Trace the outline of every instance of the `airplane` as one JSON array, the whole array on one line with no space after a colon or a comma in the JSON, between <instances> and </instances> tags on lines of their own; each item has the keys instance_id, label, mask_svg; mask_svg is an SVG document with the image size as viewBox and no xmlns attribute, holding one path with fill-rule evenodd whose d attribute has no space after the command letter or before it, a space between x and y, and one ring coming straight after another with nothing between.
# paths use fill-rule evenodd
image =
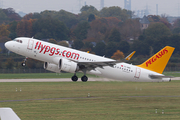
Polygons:
<instances>
[{"instance_id":1,"label":"airplane","mask_svg":"<svg viewBox=\"0 0 180 120\"><path fill-rule=\"evenodd\" d=\"M10 108L0 108L0 120L21 120L14 111Z\"/></svg>"},{"instance_id":2,"label":"airplane","mask_svg":"<svg viewBox=\"0 0 180 120\"><path fill-rule=\"evenodd\" d=\"M166 46L146 61L140 65L134 65L126 63L122 61L117 61L109 58L103 57L85 52L66 47L65 47L47 42L32 38L24 37L19 37L5 43L5 47L9 50L20 55L24 56L44 62L44 69L54 72L59 73L62 71L69 72L74 74L71 78L74 82L78 80L78 78L75 74L79 71L83 72L84 74L81 78L82 82L87 82L88 80L88 76L87 78L86 73L104 77L117 80L125 81L148 82L156 82L171 81L171 76L166 76L162 74L175 48L168 46ZM131 58L134 53L133 51L133 53L129 55L126 59L127 59ZM26 59L25 58L23 65L25 65L25 63Z\"/></svg>"}]
</instances>

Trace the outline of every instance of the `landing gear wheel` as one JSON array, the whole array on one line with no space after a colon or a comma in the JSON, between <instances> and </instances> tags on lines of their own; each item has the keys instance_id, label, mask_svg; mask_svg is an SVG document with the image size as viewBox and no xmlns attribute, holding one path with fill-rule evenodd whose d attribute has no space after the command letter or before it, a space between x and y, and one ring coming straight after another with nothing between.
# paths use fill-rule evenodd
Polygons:
<instances>
[{"instance_id":1,"label":"landing gear wheel","mask_svg":"<svg viewBox=\"0 0 180 120\"><path fill-rule=\"evenodd\" d=\"M21 64L24 68L26 66L26 62L28 58L27 56Z\"/></svg>"},{"instance_id":2,"label":"landing gear wheel","mask_svg":"<svg viewBox=\"0 0 180 120\"><path fill-rule=\"evenodd\" d=\"M79 78L75 75L73 76L72 76L71 80L72 78L72 81L76 82L78 79Z\"/></svg>"},{"instance_id":3,"label":"landing gear wheel","mask_svg":"<svg viewBox=\"0 0 180 120\"><path fill-rule=\"evenodd\" d=\"M24 61L23 63L20 64L24 67L26 66L25 62Z\"/></svg>"},{"instance_id":4,"label":"landing gear wheel","mask_svg":"<svg viewBox=\"0 0 180 120\"><path fill-rule=\"evenodd\" d=\"M88 78L88 77L84 75L84 76L81 77L82 82L87 82Z\"/></svg>"}]
</instances>

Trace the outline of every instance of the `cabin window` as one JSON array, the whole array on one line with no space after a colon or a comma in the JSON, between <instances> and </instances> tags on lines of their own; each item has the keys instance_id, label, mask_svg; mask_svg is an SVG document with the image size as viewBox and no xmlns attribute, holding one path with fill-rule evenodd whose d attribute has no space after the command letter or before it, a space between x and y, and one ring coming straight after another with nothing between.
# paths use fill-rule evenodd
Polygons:
<instances>
[{"instance_id":1,"label":"cabin window","mask_svg":"<svg viewBox=\"0 0 180 120\"><path fill-rule=\"evenodd\" d=\"M22 43L22 40L14 39L14 41L21 43Z\"/></svg>"}]
</instances>

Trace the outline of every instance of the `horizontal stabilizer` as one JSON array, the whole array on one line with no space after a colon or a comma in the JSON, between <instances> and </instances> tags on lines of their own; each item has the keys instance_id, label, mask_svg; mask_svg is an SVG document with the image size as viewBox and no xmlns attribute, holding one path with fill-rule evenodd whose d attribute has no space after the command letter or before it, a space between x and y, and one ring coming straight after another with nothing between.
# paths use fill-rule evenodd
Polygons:
<instances>
[{"instance_id":1,"label":"horizontal stabilizer","mask_svg":"<svg viewBox=\"0 0 180 120\"><path fill-rule=\"evenodd\" d=\"M152 79L156 79L169 78L173 78L173 76L169 76L159 75L150 75L148 76Z\"/></svg>"},{"instance_id":2,"label":"horizontal stabilizer","mask_svg":"<svg viewBox=\"0 0 180 120\"><path fill-rule=\"evenodd\" d=\"M11 108L0 108L0 120L21 120Z\"/></svg>"}]
</instances>

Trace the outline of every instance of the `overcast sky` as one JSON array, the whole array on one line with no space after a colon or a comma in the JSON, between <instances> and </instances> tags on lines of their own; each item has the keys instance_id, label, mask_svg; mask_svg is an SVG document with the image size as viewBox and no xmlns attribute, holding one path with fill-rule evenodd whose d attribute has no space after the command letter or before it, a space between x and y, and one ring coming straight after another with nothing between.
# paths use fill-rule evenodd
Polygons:
<instances>
[{"instance_id":1,"label":"overcast sky","mask_svg":"<svg viewBox=\"0 0 180 120\"><path fill-rule=\"evenodd\" d=\"M77 13L79 12L80 1L81 1L81 5L84 5L86 1L87 6L88 5L92 5L98 9L99 11L100 9L100 0L0 0L0 6L1 8L3 4L3 8L8 8L10 7L15 9L17 13L18 12L21 11L25 13L36 12L40 12L46 10L54 10L58 11L62 9L63 9L70 12ZM171 16L180 16L180 0L131 0L132 5L132 9L133 11L142 10L146 8L147 5L149 9L149 12L152 14L156 14L156 4L158 4L159 8L159 15L164 14L164 13ZM105 7L115 6L119 6L122 8L124 8L124 0L104 0Z\"/></svg>"}]
</instances>

